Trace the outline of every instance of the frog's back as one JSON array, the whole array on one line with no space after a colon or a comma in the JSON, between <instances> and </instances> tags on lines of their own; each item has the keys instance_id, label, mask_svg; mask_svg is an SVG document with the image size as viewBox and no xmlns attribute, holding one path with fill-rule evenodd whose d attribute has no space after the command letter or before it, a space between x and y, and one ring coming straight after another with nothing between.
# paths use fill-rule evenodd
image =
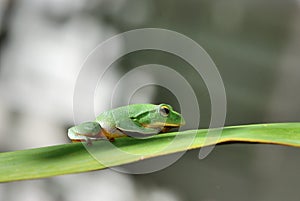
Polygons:
<instances>
[{"instance_id":1,"label":"frog's back","mask_svg":"<svg viewBox=\"0 0 300 201\"><path fill-rule=\"evenodd\" d=\"M157 105L151 104L133 104L131 105L119 107L111 110L106 111L102 113L96 118L96 122L100 123L101 126L105 128L106 126L115 127L116 127L116 123L117 125L119 121L125 121L133 117L139 116L139 115L144 113L147 111L155 110L157 107Z\"/></svg>"}]
</instances>

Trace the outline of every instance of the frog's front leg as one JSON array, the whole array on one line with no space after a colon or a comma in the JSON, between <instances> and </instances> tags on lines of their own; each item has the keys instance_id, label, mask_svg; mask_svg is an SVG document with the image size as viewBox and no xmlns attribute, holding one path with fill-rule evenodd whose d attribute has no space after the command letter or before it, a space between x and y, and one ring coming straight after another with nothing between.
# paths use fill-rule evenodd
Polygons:
<instances>
[{"instance_id":1,"label":"frog's front leg","mask_svg":"<svg viewBox=\"0 0 300 201\"><path fill-rule=\"evenodd\" d=\"M90 145L92 144L92 139L96 140L97 139L102 138L106 138L102 131L103 130L99 123L95 122L86 122L79 125L72 127L68 129L68 136L73 142L76 141L87 141L87 144Z\"/></svg>"},{"instance_id":2,"label":"frog's front leg","mask_svg":"<svg viewBox=\"0 0 300 201\"><path fill-rule=\"evenodd\" d=\"M160 127L156 128L153 128L145 126L141 124L133 119L128 119L118 122L117 123L116 127L127 135L132 137L141 138L148 137L152 135L158 134L161 130L161 128Z\"/></svg>"}]
</instances>

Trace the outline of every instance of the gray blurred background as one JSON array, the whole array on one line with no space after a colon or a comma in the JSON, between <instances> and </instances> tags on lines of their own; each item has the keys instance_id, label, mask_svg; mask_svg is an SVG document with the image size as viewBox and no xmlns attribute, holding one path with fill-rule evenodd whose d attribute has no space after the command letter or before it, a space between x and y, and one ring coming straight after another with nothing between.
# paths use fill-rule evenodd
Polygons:
<instances>
[{"instance_id":1,"label":"gray blurred background","mask_svg":"<svg viewBox=\"0 0 300 201\"><path fill-rule=\"evenodd\" d=\"M186 35L201 45L209 54L215 63L223 79L226 90L228 103L226 125L233 125L268 122L300 121L299 93L300 81L300 0L267 0L263 1L239 0L172 1L114 0L0 0L0 152L67 143L66 129L73 124L73 93L76 79L83 61L93 48L106 39L122 32L138 28L153 27L173 30ZM46 201L63 200L105 200L122 201L127 200L204 201L261 200L266 201L299 200L300 176L299 172L300 160L300 149L271 145L244 144L218 145L207 158L201 160L197 159L198 151L189 151L179 160L168 168L154 173L142 175L133 175L121 174L111 170L55 177L46 179L0 184L0 200L10 201L15 200L42 200ZM104 88L109 92L121 76L134 67L150 63L159 63L173 68L179 71L184 70L200 101L199 106L201 110L201 128L207 127L210 119L210 101L205 85L184 61L169 54L156 51L141 51L127 55L116 61ZM148 87L137 92L135 102L169 103L179 110L176 98L169 92L162 88ZM108 108L109 103L102 102L96 106L100 112ZM120 40L120 47L110 50L112 54L116 54L121 46Z\"/></svg>"}]
</instances>

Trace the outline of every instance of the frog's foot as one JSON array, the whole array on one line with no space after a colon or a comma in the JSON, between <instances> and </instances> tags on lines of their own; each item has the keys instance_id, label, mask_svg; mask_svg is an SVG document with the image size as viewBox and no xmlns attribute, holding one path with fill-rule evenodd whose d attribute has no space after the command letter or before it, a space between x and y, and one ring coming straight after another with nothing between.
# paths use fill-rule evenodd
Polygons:
<instances>
[{"instance_id":1,"label":"frog's foot","mask_svg":"<svg viewBox=\"0 0 300 201\"><path fill-rule=\"evenodd\" d=\"M87 144L89 146L93 145L92 144L92 140L90 138L86 138Z\"/></svg>"},{"instance_id":2,"label":"frog's foot","mask_svg":"<svg viewBox=\"0 0 300 201\"><path fill-rule=\"evenodd\" d=\"M114 142L115 140L115 138L111 137L112 138L108 138L108 139L110 142Z\"/></svg>"},{"instance_id":3,"label":"frog's foot","mask_svg":"<svg viewBox=\"0 0 300 201\"><path fill-rule=\"evenodd\" d=\"M86 122L77 126L71 127L68 131L68 136L73 142L76 141L87 141L88 146L89 145L92 145L92 140L96 140L100 138L106 138L102 131L103 130L99 123L95 122Z\"/></svg>"},{"instance_id":4,"label":"frog's foot","mask_svg":"<svg viewBox=\"0 0 300 201\"><path fill-rule=\"evenodd\" d=\"M160 133L164 133L169 132L172 128L173 127L168 127L166 126L162 128L160 132Z\"/></svg>"}]
</instances>

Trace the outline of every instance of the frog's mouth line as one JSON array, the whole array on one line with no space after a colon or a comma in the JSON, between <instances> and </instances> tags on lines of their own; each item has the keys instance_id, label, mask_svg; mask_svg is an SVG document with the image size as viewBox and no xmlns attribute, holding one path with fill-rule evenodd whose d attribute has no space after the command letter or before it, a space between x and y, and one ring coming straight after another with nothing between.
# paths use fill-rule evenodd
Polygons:
<instances>
[{"instance_id":1,"label":"frog's mouth line","mask_svg":"<svg viewBox=\"0 0 300 201\"><path fill-rule=\"evenodd\" d=\"M144 127L153 128L167 127L172 128L179 127L185 125L184 121L183 123L178 124L166 123L159 123L147 124L143 124Z\"/></svg>"}]
</instances>

